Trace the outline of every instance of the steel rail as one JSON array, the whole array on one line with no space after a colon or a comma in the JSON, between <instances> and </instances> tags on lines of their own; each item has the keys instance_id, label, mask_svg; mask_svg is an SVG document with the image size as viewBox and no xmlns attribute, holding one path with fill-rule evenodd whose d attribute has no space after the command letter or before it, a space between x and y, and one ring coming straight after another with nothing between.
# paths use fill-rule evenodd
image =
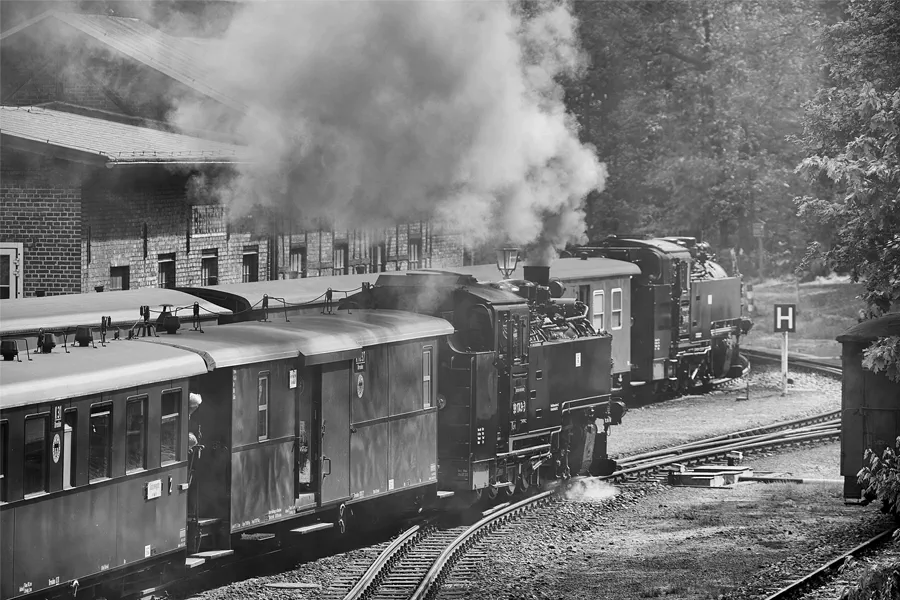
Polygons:
<instances>
[{"instance_id":1,"label":"steel rail","mask_svg":"<svg viewBox=\"0 0 900 600\"><path fill-rule=\"evenodd\" d=\"M841 367L826 364L815 360L811 358L803 358L789 355L788 360L789 366L793 365L802 369L812 371L816 373L840 378L842 375L842 371ZM781 360L781 355L780 351L755 348L751 349L741 348L741 353L749 359L753 358L765 362L779 364Z\"/></svg>"},{"instance_id":2,"label":"steel rail","mask_svg":"<svg viewBox=\"0 0 900 600\"><path fill-rule=\"evenodd\" d=\"M893 527L873 537L859 545L835 558L816 570L812 572L771 594L764 600L783 600L792 596L808 585L812 584L816 580L823 577L833 570L841 566L846 559L850 557L856 557L865 551L878 545L891 537L897 528Z\"/></svg>"},{"instance_id":3,"label":"steel rail","mask_svg":"<svg viewBox=\"0 0 900 600\"><path fill-rule=\"evenodd\" d=\"M679 445L643 453L623 458L621 462L635 462L708 446L712 446L727 441L747 438L759 435L809 427L815 424L836 422L840 416L841 411L832 411L816 415L752 428L741 431L684 443Z\"/></svg>"},{"instance_id":4,"label":"steel rail","mask_svg":"<svg viewBox=\"0 0 900 600\"><path fill-rule=\"evenodd\" d=\"M389 544L345 596L345 600L351 600L365 597L373 584L377 581L384 568L398 558L409 543L420 535L423 530L418 524L408 529Z\"/></svg>"},{"instance_id":5,"label":"steel rail","mask_svg":"<svg viewBox=\"0 0 900 600\"><path fill-rule=\"evenodd\" d=\"M433 596L438 589L436 584L441 583L448 573L448 567L458 558L459 552L472 544L482 535L488 532L488 526L498 524L515 513L549 498L555 493L551 491L546 491L494 512L471 526L442 551L409 600L424 600Z\"/></svg>"}]
</instances>

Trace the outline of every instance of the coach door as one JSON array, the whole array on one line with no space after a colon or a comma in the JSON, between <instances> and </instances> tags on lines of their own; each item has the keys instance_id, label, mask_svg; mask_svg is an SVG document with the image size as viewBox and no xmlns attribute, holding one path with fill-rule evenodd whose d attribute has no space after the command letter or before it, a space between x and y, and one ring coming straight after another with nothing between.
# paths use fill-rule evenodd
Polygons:
<instances>
[{"instance_id":1,"label":"coach door","mask_svg":"<svg viewBox=\"0 0 900 600\"><path fill-rule=\"evenodd\" d=\"M321 447L320 464L321 488L320 505L346 500L350 498L350 471L349 467L350 449L350 371L348 362L322 365L321 406Z\"/></svg>"}]
</instances>

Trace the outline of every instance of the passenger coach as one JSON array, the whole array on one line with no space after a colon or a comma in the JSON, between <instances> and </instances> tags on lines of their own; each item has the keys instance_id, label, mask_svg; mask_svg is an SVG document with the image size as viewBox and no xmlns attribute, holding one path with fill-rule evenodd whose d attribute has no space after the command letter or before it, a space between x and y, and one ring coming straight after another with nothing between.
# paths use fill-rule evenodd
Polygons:
<instances>
[{"instance_id":1,"label":"passenger coach","mask_svg":"<svg viewBox=\"0 0 900 600\"><path fill-rule=\"evenodd\" d=\"M375 518L417 508L437 491L437 343L454 329L443 319L390 311L357 311L306 316L290 321L249 322L167 334L150 329L143 338L77 346L64 342L39 354L8 338L3 350L20 349L0 366L3 388L0 414L2 485L0 572L2 597L62 595L102 582L102 593L118 596L146 590L148 581L158 582L238 552L256 552L258 543L302 543L306 535L323 529L345 530L354 511Z\"/></svg>"}]
</instances>

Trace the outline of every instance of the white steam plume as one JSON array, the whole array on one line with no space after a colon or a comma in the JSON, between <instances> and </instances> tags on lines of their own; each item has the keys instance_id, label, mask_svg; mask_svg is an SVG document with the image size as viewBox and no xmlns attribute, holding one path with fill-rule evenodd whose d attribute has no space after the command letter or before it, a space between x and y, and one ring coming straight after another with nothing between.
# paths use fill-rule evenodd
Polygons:
<instances>
[{"instance_id":1,"label":"white steam plume","mask_svg":"<svg viewBox=\"0 0 900 600\"><path fill-rule=\"evenodd\" d=\"M305 217L331 217L344 227L384 226L399 220L439 218L464 234L470 243L504 238L518 245L539 244L545 253L584 236L583 202L588 192L603 188L606 172L591 146L580 143L575 118L566 113L558 77L577 75L583 64L577 38L577 23L563 2L546 2L528 18L507 1L319 1L250 3L235 17L223 38L210 43L202 55L214 84L250 107L243 116L226 120L207 104L178 103L171 118L182 127L228 130L252 149L254 163L241 168L240 176L219 192L234 214L245 213L252 205L289 206Z\"/></svg>"}]
</instances>

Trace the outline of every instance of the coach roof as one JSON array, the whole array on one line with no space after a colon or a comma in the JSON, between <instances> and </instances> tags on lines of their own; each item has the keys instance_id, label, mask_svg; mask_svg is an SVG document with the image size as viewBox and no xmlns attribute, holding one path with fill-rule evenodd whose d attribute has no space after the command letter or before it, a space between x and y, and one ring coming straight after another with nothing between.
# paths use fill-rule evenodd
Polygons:
<instances>
[{"instance_id":1,"label":"coach roof","mask_svg":"<svg viewBox=\"0 0 900 600\"><path fill-rule=\"evenodd\" d=\"M299 357L301 365L312 365L356 358L362 349L369 346L442 336L452 334L454 330L451 324L444 319L390 310L354 310L350 312L340 311L333 314L293 316L291 321L285 321L279 316L272 316L273 321L237 323L207 329L206 333L188 332L143 339L155 345L166 345L196 352L205 359L210 370L237 365Z\"/></svg>"},{"instance_id":2,"label":"coach roof","mask_svg":"<svg viewBox=\"0 0 900 600\"><path fill-rule=\"evenodd\" d=\"M127 340L118 340L104 346L70 347L68 353L60 345L48 354L37 354L31 349L30 361L23 345L20 349L19 361L0 361L0 378L2 385L0 396L0 407L6 408L98 394L104 392L126 389L207 373L208 369L202 358L194 353L175 348L163 347Z\"/></svg>"},{"instance_id":3,"label":"coach roof","mask_svg":"<svg viewBox=\"0 0 900 600\"><path fill-rule=\"evenodd\" d=\"M179 318L192 314L193 303L199 302L201 318L213 318L220 314L231 314L229 310L179 291L160 288L142 288L133 290L86 294L79 294L11 299L3 300L0 315L0 332L4 337L27 333L32 334L41 329L54 332L73 328L79 325L100 326L102 316L111 317L113 325L119 327L130 327L140 319L139 307L145 305L157 312L164 303L175 308L188 307L178 312ZM151 320L155 322L155 314Z\"/></svg>"}]
</instances>

